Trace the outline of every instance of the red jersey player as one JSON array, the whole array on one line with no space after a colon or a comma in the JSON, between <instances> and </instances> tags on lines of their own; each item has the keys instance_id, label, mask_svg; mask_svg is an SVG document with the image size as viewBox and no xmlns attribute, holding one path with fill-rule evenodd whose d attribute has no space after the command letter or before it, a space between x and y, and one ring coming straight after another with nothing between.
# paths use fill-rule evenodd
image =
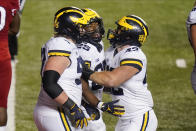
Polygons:
<instances>
[{"instance_id":1,"label":"red jersey player","mask_svg":"<svg viewBox=\"0 0 196 131\"><path fill-rule=\"evenodd\" d=\"M12 34L16 34L19 30L20 20L19 16L17 12L18 8L18 1L16 0L8 0L4 1L0 1L0 131L5 131L5 127L7 123L7 99L11 83L11 77L12 73L11 68L11 63L9 51L8 46L8 33Z\"/></svg>"}]
</instances>

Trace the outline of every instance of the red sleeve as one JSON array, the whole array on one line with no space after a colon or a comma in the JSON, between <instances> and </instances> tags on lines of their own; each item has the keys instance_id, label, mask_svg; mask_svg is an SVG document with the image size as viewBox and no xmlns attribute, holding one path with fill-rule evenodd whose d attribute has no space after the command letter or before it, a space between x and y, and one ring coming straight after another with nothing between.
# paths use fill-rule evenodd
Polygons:
<instances>
[{"instance_id":1,"label":"red sleeve","mask_svg":"<svg viewBox=\"0 0 196 131\"><path fill-rule=\"evenodd\" d=\"M19 9L19 0L8 0L10 1L10 5L12 9L12 15L14 16Z\"/></svg>"},{"instance_id":2,"label":"red sleeve","mask_svg":"<svg viewBox=\"0 0 196 131\"><path fill-rule=\"evenodd\" d=\"M19 0L9 0L13 9L19 10Z\"/></svg>"}]
</instances>

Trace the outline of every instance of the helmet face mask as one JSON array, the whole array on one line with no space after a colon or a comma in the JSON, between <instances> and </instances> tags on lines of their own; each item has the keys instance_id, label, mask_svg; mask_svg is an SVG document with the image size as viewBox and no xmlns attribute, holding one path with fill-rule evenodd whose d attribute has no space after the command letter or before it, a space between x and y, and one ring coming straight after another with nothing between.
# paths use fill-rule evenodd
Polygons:
<instances>
[{"instance_id":1,"label":"helmet face mask","mask_svg":"<svg viewBox=\"0 0 196 131\"><path fill-rule=\"evenodd\" d=\"M101 41L102 37L102 35L101 35L99 26L97 22L94 22L90 24L85 27L84 26L85 31L84 42L86 40L88 42L93 43L97 43Z\"/></svg>"},{"instance_id":2,"label":"helmet face mask","mask_svg":"<svg viewBox=\"0 0 196 131\"><path fill-rule=\"evenodd\" d=\"M114 45L118 42L116 41L120 41L118 40L117 31L115 30L109 29L107 34L107 38L110 42L110 44L114 47L116 46Z\"/></svg>"},{"instance_id":3,"label":"helmet face mask","mask_svg":"<svg viewBox=\"0 0 196 131\"><path fill-rule=\"evenodd\" d=\"M65 35L73 39L74 40L76 40L76 43L80 43L81 41L81 36L83 32L83 27L87 25L87 20L85 16L84 17L84 12L78 8L74 7L66 7L61 9L55 14L54 23L54 30L56 35Z\"/></svg>"},{"instance_id":4,"label":"helmet face mask","mask_svg":"<svg viewBox=\"0 0 196 131\"><path fill-rule=\"evenodd\" d=\"M116 22L117 26L116 30L113 31L109 30L108 33L107 38L114 47L115 47L119 45L131 45L142 46L148 35L148 28L146 24L140 17L133 15L128 15L130 16L125 16L118 21Z\"/></svg>"},{"instance_id":5,"label":"helmet face mask","mask_svg":"<svg viewBox=\"0 0 196 131\"><path fill-rule=\"evenodd\" d=\"M102 39L104 35L105 31L103 26L103 22L101 17L93 10L88 8L83 8L85 9L82 9L88 19L88 23L89 23L85 28L86 33L85 34L83 38L84 43L85 42L88 42L92 44L98 44Z\"/></svg>"}]
</instances>

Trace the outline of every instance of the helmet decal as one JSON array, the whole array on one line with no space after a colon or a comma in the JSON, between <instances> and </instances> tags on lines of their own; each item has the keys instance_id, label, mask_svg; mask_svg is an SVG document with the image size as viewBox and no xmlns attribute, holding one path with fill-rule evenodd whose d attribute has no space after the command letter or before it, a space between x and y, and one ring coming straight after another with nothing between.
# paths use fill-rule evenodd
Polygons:
<instances>
[{"instance_id":1,"label":"helmet decal","mask_svg":"<svg viewBox=\"0 0 196 131\"><path fill-rule=\"evenodd\" d=\"M81 32L81 31L84 26L88 24L88 20L83 11L80 9L76 7L64 7L56 12L54 19L54 33L57 35L66 35L77 41L77 43L80 43L81 41L81 36L83 32Z\"/></svg>"},{"instance_id":2,"label":"helmet decal","mask_svg":"<svg viewBox=\"0 0 196 131\"><path fill-rule=\"evenodd\" d=\"M144 23L142 23L138 20L134 18L131 18L126 16L124 17L118 21L118 24L121 26L126 28L126 30L131 29L138 28L136 27L135 27L127 23L126 20L130 20L134 21L140 25L144 31L144 35L147 36L147 30L145 26L142 24Z\"/></svg>"},{"instance_id":3,"label":"helmet decal","mask_svg":"<svg viewBox=\"0 0 196 131\"><path fill-rule=\"evenodd\" d=\"M113 46L120 45L131 45L142 46L145 41L149 33L148 34L148 29L147 25L144 20L137 16L133 15L128 15L123 17L119 20L116 22L117 26L118 27L114 30L109 30L108 32L108 36L107 38Z\"/></svg>"},{"instance_id":4,"label":"helmet decal","mask_svg":"<svg viewBox=\"0 0 196 131\"><path fill-rule=\"evenodd\" d=\"M55 26L58 26L58 18L65 13L74 12L78 13L79 15L80 13L82 17L83 15L80 11L74 10L66 10L64 11L63 11L57 15L55 21L54 20ZM70 19L76 24L87 24L87 19L83 18L85 17L78 18L71 16L70 15Z\"/></svg>"},{"instance_id":5,"label":"helmet decal","mask_svg":"<svg viewBox=\"0 0 196 131\"><path fill-rule=\"evenodd\" d=\"M93 10L88 8L84 8L83 10L86 16L89 21L89 22L93 19L97 18L101 19L101 18L98 13L97 13Z\"/></svg>"},{"instance_id":6,"label":"helmet decal","mask_svg":"<svg viewBox=\"0 0 196 131\"><path fill-rule=\"evenodd\" d=\"M102 19L99 14L95 11L89 8L83 8L82 11L83 11L88 22L88 24L85 28L86 33L85 34L83 37L83 41L86 42L90 43L94 45L96 45L101 41L103 37L105 32L103 23Z\"/></svg>"}]
</instances>

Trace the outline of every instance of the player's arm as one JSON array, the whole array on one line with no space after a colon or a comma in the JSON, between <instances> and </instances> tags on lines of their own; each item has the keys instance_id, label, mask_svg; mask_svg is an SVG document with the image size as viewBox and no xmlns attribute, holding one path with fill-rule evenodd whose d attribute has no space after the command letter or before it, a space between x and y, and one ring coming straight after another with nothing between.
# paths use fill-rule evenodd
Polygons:
<instances>
[{"instance_id":1,"label":"player's arm","mask_svg":"<svg viewBox=\"0 0 196 131\"><path fill-rule=\"evenodd\" d=\"M51 58L50 56L45 66L42 80L44 89L49 95L51 97L57 102L62 105L68 100L68 96L67 95L63 90L57 83L57 82L60 77L60 76L68 66L70 64L70 60L66 57L60 56L52 56Z\"/></svg>"},{"instance_id":2,"label":"player's arm","mask_svg":"<svg viewBox=\"0 0 196 131\"><path fill-rule=\"evenodd\" d=\"M83 70L83 75L87 80L88 78L96 83L101 84L99 85L104 85L106 87L118 87L118 86L126 81L136 74L138 71L139 73L139 69L136 68L131 66L121 66L111 71L97 72L90 71L88 68L84 67Z\"/></svg>"},{"instance_id":3,"label":"player's arm","mask_svg":"<svg viewBox=\"0 0 196 131\"><path fill-rule=\"evenodd\" d=\"M74 101L70 99L67 95L63 90L61 86L57 83L60 76L64 71L70 64L70 60L66 57L62 56L52 56L51 58L50 56L45 66L45 69L44 69L42 81L44 90L48 93L47 94L57 102L62 105L62 107L69 110L71 116L73 117L74 121L74 125L76 128L80 126L82 129L84 125L87 126L88 124L87 120L84 115L84 114Z\"/></svg>"},{"instance_id":4,"label":"player's arm","mask_svg":"<svg viewBox=\"0 0 196 131\"><path fill-rule=\"evenodd\" d=\"M191 26L191 34L192 42L192 46L194 51L195 57L196 59L196 24L195 24Z\"/></svg>"},{"instance_id":5,"label":"player's arm","mask_svg":"<svg viewBox=\"0 0 196 131\"><path fill-rule=\"evenodd\" d=\"M99 101L97 97L90 91L88 87L88 83L85 80L81 79L82 83L83 93L84 98L88 101L90 105L103 111L103 112L107 112L115 116L119 116L119 117L123 115L125 112L124 106L116 105L115 105L119 100L109 102L105 102ZM86 108L86 109L88 113L88 110L85 105L82 105ZM86 102L85 104L87 104ZM92 111L92 108L91 109Z\"/></svg>"},{"instance_id":6,"label":"player's arm","mask_svg":"<svg viewBox=\"0 0 196 131\"><path fill-rule=\"evenodd\" d=\"M82 94L85 99L89 102L89 104L95 107L98 105L99 101L97 97L90 91L89 87L88 82L84 81L86 80L81 79L82 85L82 91L83 93Z\"/></svg>"},{"instance_id":7,"label":"player's arm","mask_svg":"<svg viewBox=\"0 0 196 131\"><path fill-rule=\"evenodd\" d=\"M19 32L20 24L20 17L18 11L13 17L12 21L9 27L9 31L8 34L11 35L15 35Z\"/></svg>"}]
</instances>

